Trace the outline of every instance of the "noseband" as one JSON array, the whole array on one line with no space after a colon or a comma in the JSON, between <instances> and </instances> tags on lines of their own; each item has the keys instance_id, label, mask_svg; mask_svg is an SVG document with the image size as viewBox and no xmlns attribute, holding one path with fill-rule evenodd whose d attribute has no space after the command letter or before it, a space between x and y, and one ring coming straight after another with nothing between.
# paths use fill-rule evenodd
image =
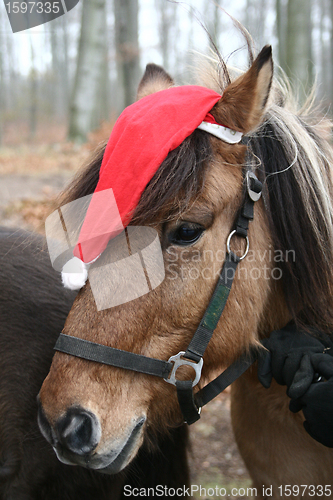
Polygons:
<instances>
[{"instance_id":1,"label":"noseband","mask_svg":"<svg viewBox=\"0 0 333 500\"><path fill-rule=\"evenodd\" d=\"M227 255L218 281L208 306L192 339L186 350L170 357L168 361L156 359L110 347L67 335L61 333L55 345L55 350L84 359L112 366L159 377L176 387L179 404L186 423L191 424L200 418L201 408L214 398L248 369L256 359L255 351L244 354L215 379L194 394L193 388L200 380L203 363L203 356L210 340L226 305L238 264L247 254L249 249L248 228L249 223L253 218L254 204L261 197L262 185L253 172L247 170L245 178L245 198L233 229L227 238ZM246 240L246 248L243 256L237 256L230 248L232 238L236 235ZM179 366L191 366L195 372L195 380L177 380L176 375Z\"/></svg>"}]
</instances>

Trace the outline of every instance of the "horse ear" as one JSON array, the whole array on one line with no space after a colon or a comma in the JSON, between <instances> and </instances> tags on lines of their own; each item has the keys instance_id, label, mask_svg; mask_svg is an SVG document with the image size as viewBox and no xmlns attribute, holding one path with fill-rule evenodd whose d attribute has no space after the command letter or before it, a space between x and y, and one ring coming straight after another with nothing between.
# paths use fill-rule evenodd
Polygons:
<instances>
[{"instance_id":1,"label":"horse ear","mask_svg":"<svg viewBox=\"0 0 333 500\"><path fill-rule=\"evenodd\" d=\"M248 71L238 78L226 88L221 98L213 109L213 114L218 122L229 127L246 133L252 130L258 126L262 119L265 106L268 99L272 81L273 73L272 51L271 46L265 46L260 53Z\"/></svg>"},{"instance_id":2,"label":"horse ear","mask_svg":"<svg viewBox=\"0 0 333 500\"><path fill-rule=\"evenodd\" d=\"M160 66L152 63L151 63L146 66L145 72L140 82L137 93L137 100L138 100L146 96L159 91L164 90L174 85L174 82L170 75Z\"/></svg>"}]
</instances>

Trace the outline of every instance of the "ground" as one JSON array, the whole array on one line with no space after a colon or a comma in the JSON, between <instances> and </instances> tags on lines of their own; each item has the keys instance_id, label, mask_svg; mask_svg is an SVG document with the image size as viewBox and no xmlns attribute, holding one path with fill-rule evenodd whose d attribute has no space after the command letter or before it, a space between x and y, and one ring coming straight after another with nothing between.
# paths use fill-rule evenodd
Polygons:
<instances>
[{"instance_id":1,"label":"ground","mask_svg":"<svg viewBox=\"0 0 333 500\"><path fill-rule=\"evenodd\" d=\"M0 224L9 227L18 227L43 232L43 221L51 209L54 198L66 184L74 173L91 154L91 150L95 145L96 141L93 137L89 144L80 148L66 143L45 146L41 145L23 146L0 148ZM197 498L221 499L210 488L225 488L228 496L234 498L247 498L245 489L251 485L250 479L243 462L238 452L231 428L230 411L230 394L228 389L203 409L201 419L190 427L192 445L191 456L192 483L206 489L206 496L204 490L197 494ZM230 494L233 487L239 489L239 495Z\"/></svg>"}]
</instances>

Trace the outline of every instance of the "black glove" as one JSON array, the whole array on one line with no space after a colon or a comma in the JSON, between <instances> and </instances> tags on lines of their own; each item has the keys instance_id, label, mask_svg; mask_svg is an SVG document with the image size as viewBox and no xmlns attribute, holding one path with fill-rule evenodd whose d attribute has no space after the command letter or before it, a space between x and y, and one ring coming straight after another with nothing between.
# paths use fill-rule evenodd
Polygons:
<instances>
[{"instance_id":1,"label":"black glove","mask_svg":"<svg viewBox=\"0 0 333 500\"><path fill-rule=\"evenodd\" d=\"M313 354L310 358L313 369L319 375L324 377L324 381L320 381L316 383L312 383L309 388L303 396L296 399L292 399L289 406L291 411L295 413L302 410L305 418L304 425L305 430L316 440L328 447L333 447L333 357L325 353L323 354Z\"/></svg>"},{"instance_id":2,"label":"black glove","mask_svg":"<svg viewBox=\"0 0 333 500\"><path fill-rule=\"evenodd\" d=\"M324 349L333 345L328 336L319 332L312 332L310 333L299 331L293 323L290 323L281 330L273 331L268 339L264 339L262 343L269 351L261 351L258 361L258 379L267 389L270 385L273 377L279 384L287 386L287 394L292 398L300 398L307 390L313 382L315 374L314 368L310 361L310 356L317 353L323 353ZM319 338L312 336L316 334Z\"/></svg>"}]
</instances>

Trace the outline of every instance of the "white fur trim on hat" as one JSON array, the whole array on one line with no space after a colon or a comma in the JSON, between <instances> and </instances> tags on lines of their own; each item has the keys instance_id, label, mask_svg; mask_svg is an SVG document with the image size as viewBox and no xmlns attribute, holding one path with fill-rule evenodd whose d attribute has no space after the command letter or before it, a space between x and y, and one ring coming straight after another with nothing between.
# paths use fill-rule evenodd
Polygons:
<instances>
[{"instance_id":1,"label":"white fur trim on hat","mask_svg":"<svg viewBox=\"0 0 333 500\"><path fill-rule=\"evenodd\" d=\"M230 144L235 144L240 142L243 136L241 132L236 131L222 125L207 122L203 121L197 128L205 131L209 133Z\"/></svg>"},{"instance_id":2,"label":"white fur trim on hat","mask_svg":"<svg viewBox=\"0 0 333 500\"><path fill-rule=\"evenodd\" d=\"M76 257L71 258L64 266L62 272L62 282L65 288L72 290L78 290L82 288L85 284L87 280L88 274L86 264Z\"/></svg>"}]
</instances>

